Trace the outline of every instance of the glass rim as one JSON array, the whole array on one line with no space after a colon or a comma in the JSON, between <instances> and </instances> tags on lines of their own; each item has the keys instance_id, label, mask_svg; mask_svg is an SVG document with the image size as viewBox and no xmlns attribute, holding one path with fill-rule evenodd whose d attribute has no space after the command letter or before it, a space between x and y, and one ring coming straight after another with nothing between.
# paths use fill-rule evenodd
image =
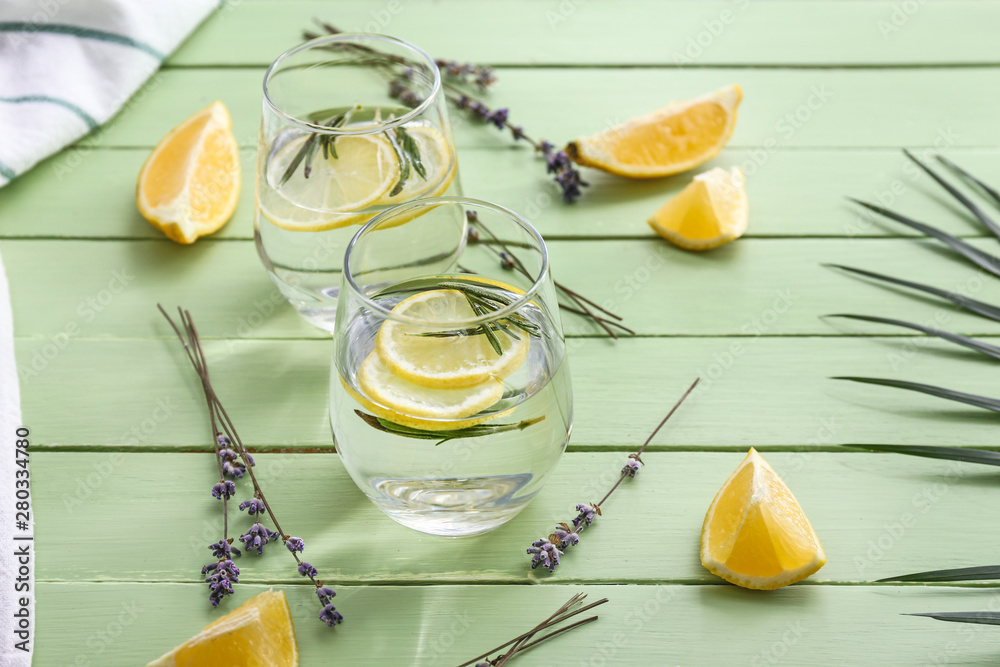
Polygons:
<instances>
[{"instance_id":1,"label":"glass rim","mask_svg":"<svg viewBox=\"0 0 1000 667\"><path fill-rule=\"evenodd\" d=\"M277 116L289 123L314 134L337 135L362 135L380 133L403 124L417 117L429 108L439 96L442 87L440 70L433 58L421 48L405 40L376 33L345 32L317 37L285 51L274 60L266 70L263 80L263 96L265 104ZM272 100L268 88L269 81L286 60L302 52L325 46L331 43L350 40L367 40L395 44L411 51L428 65L433 75L433 83L430 94L420 104L401 116L360 129L329 128L304 120L286 112Z\"/></svg>"},{"instance_id":2,"label":"glass rim","mask_svg":"<svg viewBox=\"0 0 1000 667\"><path fill-rule=\"evenodd\" d=\"M432 327L472 327L507 317L535 299L549 273L548 249L543 237L533 225L520 215L505 207L488 201L458 196L440 196L417 199L402 203L379 214L366 223L353 237L347 247L344 257L343 279L351 295L380 316L397 322ZM509 305L478 317L461 320L435 321L399 315L371 299L356 283L350 267L351 254L360 240L377 227L385 220L418 207L436 207L443 204L457 204L465 207L490 210L505 216L527 233L537 242L541 257L539 272L528 289ZM462 247L468 242L463 238Z\"/></svg>"}]
</instances>

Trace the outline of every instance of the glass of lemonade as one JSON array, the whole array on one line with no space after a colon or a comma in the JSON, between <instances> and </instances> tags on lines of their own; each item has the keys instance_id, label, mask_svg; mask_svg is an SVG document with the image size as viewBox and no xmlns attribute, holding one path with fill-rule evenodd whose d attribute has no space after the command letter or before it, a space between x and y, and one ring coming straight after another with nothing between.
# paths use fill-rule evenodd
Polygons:
<instances>
[{"instance_id":1,"label":"glass of lemonade","mask_svg":"<svg viewBox=\"0 0 1000 667\"><path fill-rule=\"evenodd\" d=\"M382 211L417 198L458 193L457 162L438 67L425 52L401 40L381 35L344 33L315 39L288 51L275 60L265 74L263 109L258 145L255 218L255 242L263 264L281 293L308 322L333 332L344 250L357 229Z\"/></svg>"},{"instance_id":2,"label":"glass of lemonade","mask_svg":"<svg viewBox=\"0 0 1000 667\"><path fill-rule=\"evenodd\" d=\"M566 447L572 425L572 396L563 334L545 246L539 233L520 216L495 204L458 197L440 197L410 201L382 214L364 226L351 241L345 257L339 300L330 389L330 413L336 447L356 485L385 513L403 525L428 533L455 537L480 534L500 526L521 511L538 492Z\"/></svg>"}]
</instances>

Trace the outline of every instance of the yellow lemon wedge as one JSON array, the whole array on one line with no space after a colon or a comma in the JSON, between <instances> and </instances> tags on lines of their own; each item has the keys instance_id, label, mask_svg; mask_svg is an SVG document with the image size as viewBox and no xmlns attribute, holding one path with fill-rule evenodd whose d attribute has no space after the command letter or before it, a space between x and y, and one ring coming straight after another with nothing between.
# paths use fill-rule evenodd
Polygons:
<instances>
[{"instance_id":1,"label":"yellow lemon wedge","mask_svg":"<svg viewBox=\"0 0 1000 667\"><path fill-rule=\"evenodd\" d=\"M373 215L362 210L379 203L388 195L399 179L400 165L391 143L382 135L343 135L334 139L336 158L331 152L325 156L317 149L309 164L309 178L305 177L304 159L292 168L310 138L305 135L289 142L270 158L266 167L266 183L259 183L258 202L262 216L279 227L293 231L322 231L365 222ZM286 181L284 176L291 167L292 173Z\"/></svg>"},{"instance_id":2,"label":"yellow lemon wedge","mask_svg":"<svg viewBox=\"0 0 1000 667\"><path fill-rule=\"evenodd\" d=\"M700 97L670 104L658 110L630 120L625 123L570 143L566 148L568 154L576 163L632 178L657 178L689 170L702 164L717 155L729 140L736 125L738 107L742 99L742 89L737 85L732 85Z\"/></svg>"},{"instance_id":3,"label":"yellow lemon wedge","mask_svg":"<svg viewBox=\"0 0 1000 667\"><path fill-rule=\"evenodd\" d=\"M755 449L751 449L744 460L719 491L707 512L701 535L701 562L708 570L729 582L745 588L773 590L802 580L819 570L826 562L826 555L809 521L792 493L777 474Z\"/></svg>"},{"instance_id":4,"label":"yellow lemon wedge","mask_svg":"<svg viewBox=\"0 0 1000 667\"><path fill-rule=\"evenodd\" d=\"M450 389L480 385L491 379L502 380L516 371L525 360L530 345L529 336L523 332L512 335L502 330L495 331L503 352L498 354L485 335L460 333L456 335L443 337L421 335L432 332L428 327L417 323L412 324L386 319L376 335L375 348L380 358L393 374L410 382L425 387ZM401 316L429 322L446 322L468 320L478 317L462 291L451 289L427 290L406 298L395 306L391 312Z\"/></svg>"},{"instance_id":5,"label":"yellow lemon wedge","mask_svg":"<svg viewBox=\"0 0 1000 667\"><path fill-rule=\"evenodd\" d=\"M146 160L138 176L136 199L138 210L151 224L175 242L189 245L200 237L216 232L233 216L238 200L241 182L238 146L232 131L231 118L225 106L217 101L187 119L161 140Z\"/></svg>"},{"instance_id":6,"label":"yellow lemon wedge","mask_svg":"<svg viewBox=\"0 0 1000 667\"><path fill-rule=\"evenodd\" d=\"M254 596L229 613L213 622L192 638L153 662L148 663L147 667L202 667L206 665L230 665L242 667L295 667L298 663L298 651L289 607L284 592L269 590Z\"/></svg>"},{"instance_id":7,"label":"yellow lemon wedge","mask_svg":"<svg viewBox=\"0 0 1000 667\"><path fill-rule=\"evenodd\" d=\"M695 176L692 182L679 194L664 204L648 221L652 228L662 237L684 249L699 251L715 248L742 236L746 232L749 217L748 204L743 173L739 167L733 167L729 170L715 168Z\"/></svg>"}]
</instances>

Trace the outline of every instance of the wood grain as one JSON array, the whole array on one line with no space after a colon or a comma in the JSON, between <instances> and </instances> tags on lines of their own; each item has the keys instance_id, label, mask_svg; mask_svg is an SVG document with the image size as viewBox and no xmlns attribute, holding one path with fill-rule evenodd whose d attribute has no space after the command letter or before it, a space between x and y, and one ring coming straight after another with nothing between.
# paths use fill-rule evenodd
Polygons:
<instances>
[{"instance_id":1,"label":"wood grain","mask_svg":"<svg viewBox=\"0 0 1000 667\"><path fill-rule=\"evenodd\" d=\"M589 601L607 597L610 601L596 610L601 619L586 629L546 642L524 656L525 664L634 665L639 658L655 665L714 666L744 664L933 664L996 665L997 647L989 630L900 615L906 612L983 610L996 603L996 591L937 587L887 586L878 588L797 586L766 594L727 586L426 586L394 587L338 587L337 605L348 617L333 633L315 619L315 597L304 585L287 589L303 665L345 664L372 667L395 663L426 667L459 664L531 628L576 592L586 592ZM45 583L40 586L39 605L50 611L39 618L39 647L35 659L39 665L140 665L162 654L218 616L208 605L203 585L130 583ZM268 587L240 584L240 600ZM87 600L88 613L82 614L67 600Z\"/></svg>"},{"instance_id":2,"label":"wood grain","mask_svg":"<svg viewBox=\"0 0 1000 667\"><path fill-rule=\"evenodd\" d=\"M893 336L911 332L878 325L825 320L821 316L842 312L890 315L968 334L998 335L1000 328L995 322L961 312L948 302L926 298L844 274L822 264L835 263L865 268L963 293L987 303L1000 304L1000 282L943 251L937 242L911 239L743 239L706 254L689 253L655 237L644 240L587 242L549 241L553 276L625 318L625 323L644 336L722 336L851 335L864 332ZM88 241L9 240L2 243L5 265L13 290L13 310L22 352L30 355L75 325L73 338L127 338L162 337L170 333L154 306L158 301L168 306L183 305L193 312L203 336L215 338L327 338L328 334L301 321L270 282L251 242L201 242L188 248L165 240L92 242ZM563 318L566 333L572 337L604 335L600 328L569 312ZM976 239L975 246L1000 255L995 239Z\"/></svg>"},{"instance_id":3,"label":"wood grain","mask_svg":"<svg viewBox=\"0 0 1000 667\"><path fill-rule=\"evenodd\" d=\"M626 457L624 452L572 453L565 455L546 487L524 512L499 530L477 538L453 540L424 535L395 524L363 496L346 473L337 454L259 454L256 472L285 530L306 540L305 556L327 580L344 583L603 583L720 583L698 563L698 547L704 515L719 488L744 457L745 451L722 453L650 453L638 478L627 481L603 507L603 516L583 534L581 544L569 550L557 572L532 571L525 547L573 516L576 503L597 501L616 479ZM35 455L39 553L36 577L46 581L199 581L198 571L211 558L207 546L222 537L221 504L208 493L217 476L212 454L59 452ZM766 453L766 457L794 492L824 545L829 562L808 584L859 583L919 570L992 564L995 542L989 534L968 529L1000 519L1000 510L982 503L983 493L995 486L996 474L974 464L959 464L887 454L847 453ZM246 581L293 583L302 581L282 546L278 544L261 556L246 553L238 562ZM252 522L232 506L230 536L242 535ZM250 497L248 484L239 483L238 501ZM134 494L133 489L164 489L156 493ZM692 418L683 412L676 415L678 425ZM973 525L959 517L976 517Z\"/></svg>"},{"instance_id":4,"label":"wood grain","mask_svg":"<svg viewBox=\"0 0 1000 667\"><path fill-rule=\"evenodd\" d=\"M703 376L703 385L684 407L684 417L656 442L656 448L828 448L849 442L950 445L995 447L996 414L910 392L829 380L831 375L869 375L934 383L960 390L997 397L995 364L936 341L908 347L909 339L887 338L875 340L806 337L724 338L645 338L610 342L604 339L575 339L569 344L576 416L571 447L575 449L635 447L696 376ZM24 419L35 435L37 447L208 449L205 408L197 378L175 340L74 340L32 377L25 376L34 359L23 339L18 341ZM216 387L247 443L266 448L332 448L327 406L331 342L322 340L208 340L206 348Z\"/></svg>"},{"instance_id":5,"label":"wood grain","mask_svg":"<svg viewBox=\"0 0 1000 667\"><path fill-rule=\"evenodd\" d=\"M844 197L851 196L887 206L961 236L981 236L987 232L944 198L948 196L895 149L815 149L766 151L750 148L730 148L699 170L740 165L746 172L751 215L748 237L882 237L908 234L901 225L880 224L849 207ZM466 195L506 205L534 222L548 239L649 238L653 234L646 221L652 213L689 183L692 173L651 181L631 181L586 168L582 171L591 186L577 205L563 205L541 162L525 151L498 147L464 148L460 153L461 180ZM162 239L163 235L140 217L134 204L134 182L148 149L92 150L73 169L60 169L67 155L58 155L4 188L0 201L0 238L83 238ZM244 149L242 193L235 217L219 232L207 240L253 238L254 149ZM1000 185L999 150L952 148L946 154L982 179ZM102 211L99 219L81 218L80 211ZM60 197L46 196L57 189ZM987 212L999 216L985 204Z\"/></svg>"},{"instance_id":6,"label":"wood grain","mask_svg":"<svg viewBox=\"0 0 1000 667\"><path fill-rule=\"evenodd\" d=\"M1000 15L994 3L972 2L925 3L903 6L893 1L787 3L764 0L743 1L623 2L608 0L539 3L528 0L505 1L500 5L479 6L459 0L373 3L339 0L334 8L323 2L282 2L280 12L270 3L241 2L223 6L167 63L173 66L240 65L267 65L283 50L299 43L301 31L316 17L333 22L342 29L386 33L413 41L436 57L528 66L598 64L694 66L741 65L922 65L999 62L989 44ZM489 23L489 39L469 26L482 22Z\"/></svg>"},{"instance_id":7,"label":"wood grain","mask_svg":"<svg viewBox=\"0 0 1000 667\"><path fill-rule=\"evenodd\" d=\"M981 103L981 91L1000 88L1000 69L979 67L932 69L760 69L596 68L498 69L501 84L488 100L494 107L510 107L512 119L536 136L558 143L599 131L637 115L738 82L745 93L731 147L768 147L772 151L795 148L999 147L1000 139L995 131L995 107ZM84 152L90 147L150 147L185 118L214 101L222 100L231 111L237 140L242 147L255 147L261 110L262 68L246 69L197 68L159 71L123 111L92 137L81 140ZM454 113L452 123L458 148L510 146L510 138Z\"/></svg>"}]
</instances>

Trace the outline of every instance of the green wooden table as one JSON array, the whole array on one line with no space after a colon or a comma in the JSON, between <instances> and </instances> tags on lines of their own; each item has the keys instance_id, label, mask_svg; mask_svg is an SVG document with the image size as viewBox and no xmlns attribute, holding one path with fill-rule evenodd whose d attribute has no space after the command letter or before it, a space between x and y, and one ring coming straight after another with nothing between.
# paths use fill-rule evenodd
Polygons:
<instances>
[{"instance_id":1,"label":"green wooden table","mask_svg":"<svg viewBox=\"0 0 1000 667\"><path fill-rule=\"evenodd\" d=\"M996 245L904 161L898 149L941 150L982 176L1000 183L1000 52L995 48L1000 2L657 2L594 0L489 2L236 2L210 18L110 125L0 190L0 247L12 287L25 423L33 430L32 475L37 527L37 666L144 665L215 618L198 572L220 530L204 405L196 379L154 306L185 304L200 325L218 389L258 460L272 503L296 513L282 520L308 540L308 557L333 582L347 623L332 632L316 621L315 597L281 554L246 563L236 602L273 584L288 592L304 665L454 665L525 630L577 590L610 598L595 626L538 648L524 664L631 665L997 664L1000 646L997 630L901 616L906 612L998 609L997 587L872 584L877 578L926 569L996 562L996 476L971 466L843 450L848 442L996 446L993 417L915 395L832 382L834 373L897 377L997 395L992 365L883 327L831 324L818 316L847 310L926 322L943 312L951 331L997 337L996 325L832 273L821 262L849 263L952 287L975 284L976 273L894 228L873 224L845 206L844 194L880 200L990 248ZM572 441L550 484L519 518L488 536L454 542L409 531L383 517L349 481L332 447L326 405L330 340L283 305L259 264L252 242L252 173L263 69L315 17L405 37L438 56L496 64L501 82L492 98L535 134L560 142L735 81L746 92L735 136L713 166L745 166L752 217L747 237L704 256L682 252L653 236L644 219L691 177L632 183L588 170L586 196L574 206L561 205L524 147L454 115L465 192L528 214L549 241L556 277L620 312L639 335L614 342L572 314L566 317L578 415ZM797 495L827 549L827 566L801 585L766 594L723 585L697 562L703 511L748 446L761 449ZM134 177L153 144L180 120L217 98L230 107L244 159L243 199L234 219L217 235L186 248L166 240L139 217L133 202ZM525 546L598 492L696 375L704 385L653 443L642 476L613 496L604 517L554 575L529 571ZM976 286L976 298L1000 303L1000 284L990 280Z\"/></svg>"}]
</instances>

